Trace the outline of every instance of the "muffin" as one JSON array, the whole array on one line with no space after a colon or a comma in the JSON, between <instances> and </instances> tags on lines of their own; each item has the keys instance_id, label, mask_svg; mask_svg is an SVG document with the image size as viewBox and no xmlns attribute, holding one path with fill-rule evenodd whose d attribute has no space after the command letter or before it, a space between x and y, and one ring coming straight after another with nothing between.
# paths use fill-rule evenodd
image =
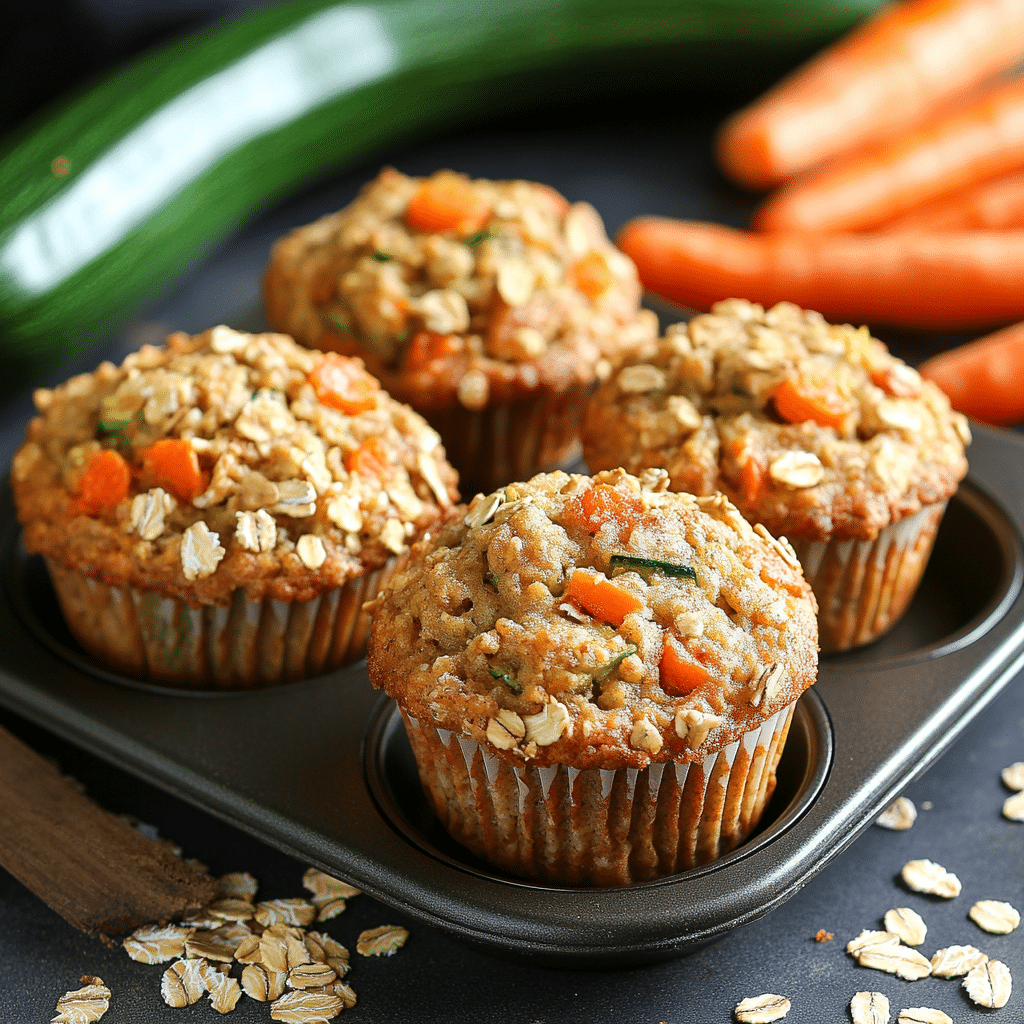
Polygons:
<instances>
[{"instance_id":1,"label":"muffin","mask_svg":"<svg viewBox=\"0 0 1024 1024\"><path fill-rule=\"evenodd\" d=\"M473 180L447 170L419 179L387 168L346 208L296 230L276 244L263 282L268 321L310 347L360 355L391 395L419 410L440 433L466 496L578 460L581 413L596 381L629 350L653 346L657 331L656 316L639 308L641 290L633 263L612 245L594 208L585 203L571 204L550 187L529 182Z\"/></svg>"},{"instance_id":2,"label":"muffin","mask_svg":"<svg viewBox=\"0 0 1024 1024\"><path fill-rule=\"evenodd\" d=\"M447 463L437 434L415 413L391 399L357 359L309 351L282 334L250 335L219 326L199 335L171 334L165 347L145 346L118 366L108 362L52 390L35 392L37 410L11 468L14 498L27 550L44 558L71 634L104 665L130 676L187 688L254 688L327 671L363 655L369 622L361 604L375 596L401 554L457 500L456 475Z\"/></svg>"},{"instance_id":3,"label":"muffin","mask_svg":"<svg viewBox=\"0 0 1024 1024\"><path fill-rule=\"evenodd\" d=\"M591 470L621 465L634 474L649 467L667 470L672 488L700 495L723 491L747 519L792 542L817 597L821 651L840 651L868 643L886 632L905 610L920 582L945 506L968 469L964 451L971 438L966 418L951 410L947 397L862 328L829 325L820 315L783 302L770 309L741 300L727 300L687 323L669 327L655 357L625 366L602 386L588 407L584 431L585 458Z\"/></svg>"},{"instance_id":4,"label":"muffin","mask_svg":"<svg viewBox=\"0 0 1024 1024\"><path fill-rule=\"evenodd\" d=\"M816 679L817 649L814 599L791 550L760 527L751 527L722 495L701 498L667 491L664 471L635 478L618 469L589 477L556 471L484 496L454 511L412 554L377 601L367 658L371 681L395 699L405 722L427 800L450 834L474 854L508 873L554 884L602 886L643 882L713 860L740 844L754 829L775 785L776 769L797 699Z\"/></svg>"}]
</instances>

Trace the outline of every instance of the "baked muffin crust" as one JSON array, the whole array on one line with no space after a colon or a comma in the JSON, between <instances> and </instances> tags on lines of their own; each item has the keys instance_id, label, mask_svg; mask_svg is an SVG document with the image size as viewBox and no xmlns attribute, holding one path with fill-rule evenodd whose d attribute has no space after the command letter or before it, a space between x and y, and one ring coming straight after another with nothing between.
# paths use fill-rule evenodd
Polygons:
<instances>
[{"instance_id":1,"label":"baked muffin crust","mask_svg":"<svg viewBox=\"0 0 1024 1024\"><path fill-rule=\"evenodd\" d=\"M377 602L368 656L370 675L413 718L484 744L497 756L514 763L612 769L701 759L791 703L817 676L817 638L814 600L789 546L750 526L722 495L700 498L665 491L665 473L646 474L644 482L619 470L588 477L554 471L454 509L434 535L420 543Z\"/></svg>"},{"instance_id":2,"label":"baked muffin crust","mask_svg":"<svg viewBox=\"0 0 1024 1024\"><path fill-rule=\"evenodd\" d=\"M70 569L113 586L150 590L193 604L226 604L241 587L249 599L305 600L380 566L402 552L456 500L455 478L435 432L415 413L391 399L357 361L311 351L278 334L251 335L220 326L198 335L171 334L165 347L145 346L116 366L109 362L52 390L40 390L34 395L38 411L13 462L12 483L26 548ZM90 507L82 488L90 467L101 454L128 474L122 497L101 507ZM178 474L157 468L161 443L186 461ZM354 389L349 395L324 390L333 370Z\"/></svg>"},{"instance_id":3,"label":"baked muffin crust","mask_svg":"<svg viewBox=\"0 0 1024 1024\"><path fill-rule=\"evenodd\" d=\"M829 324L818 314L784 302L770 309L735 298L717 304L710 313L668 328L655 358L625 366L602 386L588 406L584 428L584 454L592 470L621 465L633 473L652 467L668 470L672 488L701 494L724 491L750 520L764 524L772 534L811 539L872 539L889 524L950 496L968 469L964 451L971 438L966 419L952 410L944 393L894 356L864 328Z\"/></svg>"},{"instance_id":4,"label":"baked muffin crust","mask_svg":"<svg viewBox=\"0 0 1024 1024\"><path fill-rule=\"evenodd\" d=\"M515 400L538 390L564 391L574 382L608 374L612 361L631 348L652 345L657 327L655 315L639 308L640 286L634 266L607 238L600 217L588 203L571 204L550 187L525 181L488 181L441 170L425 180L386 167L348 207L292 232L276 244L264 280L268 320L308 346L358 354L392 394L420 410L460 405L471 410ZM425 188L451 189L466 208L467 218L454 226L429 225L409 212Z\"/></svg>"}]
</instances>

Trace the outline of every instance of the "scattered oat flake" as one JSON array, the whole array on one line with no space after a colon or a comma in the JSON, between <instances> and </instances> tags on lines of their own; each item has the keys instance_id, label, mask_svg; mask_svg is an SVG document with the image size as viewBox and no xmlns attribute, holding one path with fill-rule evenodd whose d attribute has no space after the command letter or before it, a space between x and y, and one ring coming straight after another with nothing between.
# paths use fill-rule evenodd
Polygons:
<instances>
[{"instance_id":1,"label":"scattered oat flake","mask_svg":"<svg viewBox=\"0 0 1024 1024\"><path fill-rule=\"evenodd\" d=\"M196 1003L206 992L206 974L207 962L201 959L179 959L165 971L161 983L161 995L167 1005L178 1008Z\"/></svg>"},{"instance_id":2,"label":"scattered oat flake","mask_svg":"<svg viewBox=\"0 0 1024 1024\"><path fill-rule=\"evenodd\" d=\"M748 1024L766 1024L783 1019L788 1013L791 1008L790 1000L786 997L773 994L763 994L759 996L745 998L736 1005L734 1012L736 1020Z\"/></svg>"},{"instance_id":3,"label":"scattered oat flake","mask_svg":"<svg viewBox=\"0 0 1024 1024\"><path fill-rule=\"evenodd\" d=\"M253 964L246 965L241 974L241 987L251 998L262 1002L273 1001L277 999L285 992L287 973L279 971L274 971L261 964Z\"/></svg>"},{"instance_id":4,"label":"scattered oat flake","mask_svg":"<svg viewBox=\"0 0 1024 1024\"><path fill-rule=\"evenodd\" d=\"M299 991L293 991L285 994L271 1004L271 1019L287 1022L291 1024L318 1024L336 1017L345 1007L344 999L333 994Z\"/></svg>"},{"instance_id":5,"label":"scattered oat flake","mask_svg":"<svg viewBox=\"0 0 1024 1024\"><path fill-rule=\"evenodd\" d=\"M348 971L350 955L348 949L335 939L326 933L308 932L303 938L312 962L328 964L341 979Z\"/></svg>"},{"instance_id":6,"label":"scattered oat flake","mask_svg":"<svg viewBox=\"0 0 1024 1024\"><path fill-rule=\"evenodd\" d=\"M289 988L300 989L318 988L332 983L336 978L335 971L324 961L323 963L309 963L298 966L289 971L286 983Z\"/></svg>"},{"instance_id":7,"label":"scattered oat flake","mask_svg":"<svg viewBox=\"0 0 1024 1024\"><path fill-rule=\"evenodd\" d=\"M79 980L83 983L81 988L65 992L57 1001L56 1014L52 1019L52 1024L90 1024L101 1019L109 1007L111 992L98 976L84 976Z\"/></svg>"},{"instance_id":8,"label":"scattered oat flake","mask_svg":"<svg viewBox=\"0 0 1024 1024\"><path fill-rule=\"evenodd\" d=\"M969 911L969 917L982 929L993 934L1008 934L1015 930L1020 924L1020 913L1008 902L989 900L982 900L975 903Z\"/></svg>"},{"instance_id":9,"label":"scattered oat flake","mask_svg":"<svg viewBox=\"0 0 1024 1024\"><path fill-rule=\"evenodd\" d=\"M990 960L986 963L975 967L967 974L962 983L972 1001L978 1005L994 1009L1003 1007L1008 1000L1012 989L1012 981L1009 969L999 960Z\"/></svg>"},{"instance_id":10,"label":"scattered oat flake","mask_svg":"<svg viewBox=\"0 0 1024 1024\"><path fill-rule=\"evenodd\" d=\"M310 868L303 874L302 885L310 892L316 894L329 894L338 898L346 899L361 895L361 890L315 868Z\"/></svg>"},{"instance_id":11,"label":"scattered oat flake","mask_svg":"<svg viewBox=\"0 0 1024 1024\"><path fill-rule=\"evenodd\" d=\"M853 939L848 942L846 948L847 953L854 955L861 950L871 946L886 945L899 945L899 935L886 931L865 929Z\"/></svg>"},{"instance_id":12,"label":"scattered oat flake","mask_svg":"<svg viewBox=\"0 0 1024 1024\"><path fill-rule=\"evenodd\" d=\"M1024 821L1024 791L1015 794L1005 800L1002 809L1003 816L1012 821Z\"/></svg>"},{"instance_id":13,"label":"scattered oat flake","mask_svg":"<svg viewBox=\"0 0 1024 1024\"><path fill-rule=\"evenodd\" d=\"M185 953L190 958L199 958L230 963L233 959L238 942L220 935L212 931L203 931L195 933L185 940Z\"/></svg>"},{"instance_id":14,"label":"scattered oat flake","mask_svg":"<svg viewBox=\"0 0 1024 1024\"><path fill-rule=\"evenodd\" d=\"M864 991L856 993L852 999L849 1008L853 1024L888 1024L890 1017L890 1007L888 998L883 993Z\"/></svg>"},{"instance_id":15,"label":"scattered oat flake","mask_svg":"<svg viewBox=\"0 0 1024 1024\"><path fill-rule=\"evenodd\" d=\"M322 992L340 997L343 1001L345 1009L351 1009L357 1004L357 997L355 991L348 985L339 979L318 990Z\"/></svg>"},{"instance_id":16,"label":"scattered oat flake","mask_svg":"<svg viewBox=\"0 0 1024 1024\"><path fill-rule=\"evenodd\" d=\"M359 935L356 948L362 956L392 955L405 944L409 936L407 929L392 925L383 925L373 929L365 930Z\"/></svg>"},{"instance_id":17,"label":"scattered oat flake","mask_svg":"<svg viewBox=\"0 0 1024 1024\"><path fill-rule=\"evenodd\" d=\"M928 1007L913 1007L902 1009L899 1014L898 1024L953 1024L952 1019L943 1011Z\"/></svg>"},{"instance_id":18,"label":"scattered oat flake","mask_svg":"<svg viewBox=\"0 0 1024 1024\"><path fill-rule=\"evenodd\" d=\"M226 974L221 974L215 978L208 976L207 983L211 1004L218 1013L225 1014L233 1010L241 997L242 991L238 981Z\"/></svg>"},{"instance_id":19,"label":"scattered oat flake","mask_svg":"<svg viewBox=\"0 0 1024 1024\"><path fill-rule=\"evenodd\" d=\"M245 921L251 919L254 914L253 904L248 900L238 897L222 897L209 905L206 909L208 914L216 918L227 921Z\"/></svg>"},{"instance_id":20,"label":"scattered oat flake","mask_svg":"<svg viewBox=\"0 0 1024 1024\"><path fill-rule=\"evenodd\" d=\"M989 958L985 953L970 945L954 945L938 950L932 957L932 975L943 978L951 978L961 976L967 973L972 969L987 962Z\"/></svg>"},{"instance_id":21,"label":"scattered oat flake","mask_svg":"<svg viewBox=\"0 0 1024 1024\"><path fill-rule=\"evenodd\" d=\"M868 946L858 951L855 955L858 963L862 966L896 975L908 981L918 980L931 975L931 962L916 950L901 944Z\"/></svg>"},{"instance_id":22,"label":"scattered oat flake","mask_svg":"<svg viewBox=\"0 0 1024 1024\"><path fill-rule=\"evenodd\" d=\"M252 903L258 890L258 882L249 872L230 872L217 879L217 889L221 896L246 900Z\"/></svg>"},{"instance_id":23,"label":"scattered oat flake","mask_svg":"<svg viewBox=\"0 0 1024 1024\"><path fill-rule=\"evenodd\" d=\"M1001 777L1004 784L1008 788L1016 791L1020 791L1024 790L1024 761L1019 761L1004 768L1001 773Z\"/></svg>"},{"instance_id":24,"label":"scattered oat flake","mask_svg":"<svg viewBox=\"0 0 1024 1024\"><path fill-rule=\"evenodd\" d=\"M917 912L910 908L896 908L887 911L884 917L885 928L888 932L898 935L901 941L908 946L917 946L924 942L927 932L926 924Z\"/></svg>"},{"instance_id":25,"label":"scattered oat flake","mask_svg":"<svg viewBox=\"0 0 1024 1024\"><path fill-rule=\"evenodd\" d=\"M150 964L162 963L183 955L185 942L192 933L192 929L173 925L144 925L123 940L123 948L134 961Z\"/></svg>"},{"instance_id":26,"label":"scattered oat flake","mask_svg":"<svg viewBox=\"0 0 1024 1024\"><path fill-rule=\"evenodd\" d=\"M886 829L900 831L907 830L915 823L917 815L916 805L910 799L904 796L900 796L881 813L874 823Z\"/></svg>"},{"instance_id":27,"label":"scattered oat flake","mask_svg":"<svg viewBox=\"0 0 1024 1024\"><path fill-rule=\"evenodd\" d=\"M823 943L832 941L834 938L834 934L822 928L818 930L814 937L816 942Z\"/></svg>"},{"instance_id":28,"label":"scattered oat flake","mask_svg":"<svg viewBox=\"0 0 1024 1024\"><path fill-rule=\"evenodd\" d=\"M901 874L904 882L913 890L946 898L954 898L960 894L961 884L957 876L943 867L927 859L912 860L904 865Z\"/></svg>"},{"instance_id":29,"label":"scattered oat flake","mask_svg":"<svg viewBox=\"0 0 1024 1024\"><path fill-rule=\"evenodd\" d=\"M255 916L256 921L265 926L271 926L275 924L282 924L304 927L312 923L316 917L316 908L308 901L302 898L288 898L261 902L256 905Z\"/></svg>"}]
</instances>

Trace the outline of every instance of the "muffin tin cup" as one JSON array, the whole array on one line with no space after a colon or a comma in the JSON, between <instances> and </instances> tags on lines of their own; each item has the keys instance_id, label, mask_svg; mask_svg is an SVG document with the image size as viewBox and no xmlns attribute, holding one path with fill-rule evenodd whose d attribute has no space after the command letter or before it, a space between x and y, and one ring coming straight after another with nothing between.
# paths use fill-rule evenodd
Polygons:
<instances>
[{"instance_id":1,"label":"muffin tin cup","mask_svg":"<svg viewBox=\"0 0 1024 1024\"><path fill-rule=\"evenodd\" d=\"M535 393L507 402L496 402L478 410L468 409L458 404L446 408L418 410L441 436L449 461L460 473L460 489L464 499L469 500L477 492L488 493L511 482L527 480L538 473L564 467L578 460L581 454L579 427L592 388L589 382L576 381L560 392L541 387Z\"/></svg>"},{"instance_id":2,"label":"muffin tin cup","mask_svg":"<svg viewBox=\"0 0 1024 1024\"><path fill-rule=\"evenodd\" d=\"M194 606L150 590L112 586L46 559L47 569L68 628L79 644L102 664L134 678L177 688L222 690L258 688L325 673L361 658L365 652L371 618L361 609L364 602L374 598L392 577L398 560L392 556L381 568L352 579L345 585L305 601L249 600L243 588L234 591L228 606Z\"/></svg>"},{"instance_id":3,"label":"muffin tin cup","mask_svg":"<svg viewBox=\"0 0 1024 1024\"><path fill-rule=\"evenodd\" d=\"M818 602L819 643L823 654L845 651L874 641L890 630L909 605L920 583L948 502L942 501L925 507L883 529L874 540L836 539L817 541L789 537Z\"/></svg>"},{"instance_id":4,"label":"muffin tin cup","mask_svg":"<svg viewBox=\"0 0 1024 1024\"><path fill-rule=\"evenodd\" d=\"M776 785L776 773L795 708L795 701L735 741L692 762L655 763L644 769L579 769L559 764L541 767L509 763L472 739L402 714L428 803L452 837L481 859L510 874L561 885L611 886L649 881L714 861L739 846L757 825Z\"/></svg>"}]
</instances>

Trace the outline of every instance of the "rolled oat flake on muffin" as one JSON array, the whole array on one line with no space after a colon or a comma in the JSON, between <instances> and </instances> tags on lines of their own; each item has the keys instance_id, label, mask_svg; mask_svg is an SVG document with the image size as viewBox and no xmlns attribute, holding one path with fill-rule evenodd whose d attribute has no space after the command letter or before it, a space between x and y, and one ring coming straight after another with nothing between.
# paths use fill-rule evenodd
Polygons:
<instances>
[{"instance_id":1,"label":"rolled oat flake on muffin","mask_svg":"<svg viewBox=\"0 0 1024 1024\"><path fill-rule=\"evenodd\" d=\"M69 628L82 646L108 666L132 676L188 688L252 688L325 672L362 655L369 626L361 605L374 596L400 557L456 500L455 478L436 433L415 413L391 399L358 360L306 350L285 335L243 333L221 326L194 337L173 333L164 347L145 346L118 366L109 363L36 396L39 412L13 462L12 483L27 550L43 555Z\"/></svg>"},{"instance_id":2,"label":"rolled oat flake on muffin","mask_svg":"<svg viewBox=\"0 0 1024 1024\"><path fill-rule=\"evenodd\" d=\"M640 307L641 290L634 265L609 240L597 211L586 202L571 203L549 186L531 182L473 179L449 170L414 178L387 167L344 209L295 230L276 244L263 282L268 320L307 346L361 356L390 393L423 414L439 432L468 496L563 465L579 456L579 430L584 404L596 382L629 353L653 349L657 317Z\"/></svg>"},{"instance_id":3,"label":"rolled oat flake on muffin","mask_svg":"<svg viewBox=\"0 0 1024 1024\"><path fill-rule=\"evenodd\" d=\"M380 598L367 655L371 681L398 701L429 803L457 840L476 854L510 873L569 884L611 885L655 878L712 860L739 845L755 826L769 797L795 701L817 676L814 600L797 564L785 558L777 543L754 530L722 496L702 498L662 491L658 474L641 481L618 469L591 477L554 472L509 486L457 509L413 553Z\"/></svg>"},{"instance_id":4,"label":"rolled oat flake on muffin","mask_svg":"<svg viewBox=\"0 0 1024 1024\"><path fill-rule=\"evenodd\" d=\"M655 354L632 357L604 383L588 405L583 432L584 455L591 470L621 466L633 473L656 467L668 472L672 488L702 495L723 491L750 521L791 542L818 599L821 651L842 650L872 641L894 625L916 590L947 502L968 469L964 451L971 438L967 422L936 387L894 356L864 328L828 324L820 315L785 302L768 309L736 298L716 304L712 311L668 328Z\"/></svg>"}]
</instances>

